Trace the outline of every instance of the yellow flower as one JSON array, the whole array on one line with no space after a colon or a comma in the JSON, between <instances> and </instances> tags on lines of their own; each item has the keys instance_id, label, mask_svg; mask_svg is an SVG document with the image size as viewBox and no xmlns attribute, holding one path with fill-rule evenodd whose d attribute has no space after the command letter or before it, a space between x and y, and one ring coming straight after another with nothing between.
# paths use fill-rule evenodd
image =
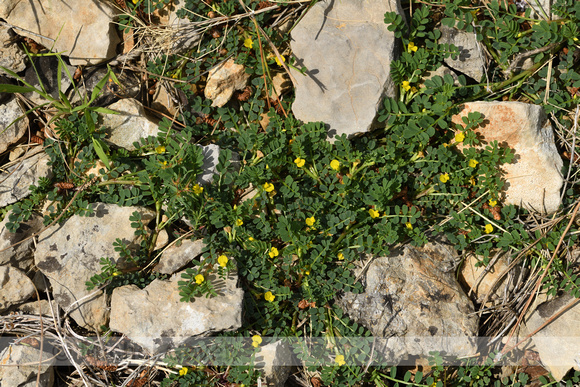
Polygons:
<instances>
[{"instance_id":1,"label":"yellow flower","mask_svg":"<svg viewBox=\"0 0 580 387\"><path fill-rule=\"evenodd\" d=\"M139 1L140 0L132 0L133 4L137 4Z\"/></svg>"},{"instance_id":2,"label":"yellow flower","mask_svg":"<svg viewBox=\"0 0 580 387\"><path fill-rule=\"evenodd\" d=\"M188 368L186 367L182 367L179 372L179 375L182 376L186 375L188 371Z\"/></svg>"},{"instance_id":3,"label":"yellow flower","mask_svg":"<svg viewBox=\"0 0 580 387\"><path fill-rule=\"evenodd\" d=\"M477 160L473 159L471 159L468 164L470 168L475 168L479 162Z\"/></svg>"},{"instance_id":4,"label":"yellow flower","mask_svg":"<svg viewBox=\"0 0 580 387\"><path fill-rule=\"evenodd\" d=\"M491 207L495 207L497 205L497 201L492 199L489 200L489 204Z\"/></svg>"},{"instance_id":5,"label":"yellow flower","mask_svg":"<svg viewBox=\"0 0 580 387\"><path fill-rule=\"evenodd\" d=\"M494 229L492 225L490 224L486 224L485 227L485 233L488 234L492 232L493 232Z\"/></svg>"},{"instance_id":6,"label":"yellow flower","mask_svg":"<svg viewBox=\"0 0 580 387\"><path fill-rule=\"evenodd\" d=\"M159 162L163 165L166 166L167 165L167 161L162 161L164 162Z\"/></svg>"},{"instance_id":7,"label":"yellow flower","mask_svg":"<svg viewBox=\"0 0 580 387\"><path fill-rule=\"evenodd\" d=\"M462 132L457 132L455 136L455 141L458 143L463 142L465 138L465 134Z\"/></svg>"},{"instance_id":8,"label":"yellow flower","mask_svg":"<svg viewBox=\"0 0 580 387\"><path fill-rule=\"evenodd\" d=\"M166 149L165 148L164 146L159 146L155 148L155 152L159 154L160 154L164 153Z\"/></svg>"},{"instance_id":9,"label":"yellow flower","mask_svg":"<svg viewBox=\"0 0 580 387\"><path fill-rule=\"evenodd\" d=\"M345 360L343 355L338 355L335 357L335 361L338 366L341 366L345 364Z\"/></svg>"},{"instance_id":10,"label":"yellow flower","mask_svg":"<svg viewBox=\"0 0 580 387\"><path fill-rule=\"evenodd\" d=\"M198 285L202 283L204 280L204 276L201 274L199 274L195 276L195 281Z\"/></svg>"},{"instance_id":11,"label":"yellow flower","mask_svg":"<svg viewBox=\"0 0 580 387\"><path fill-rule=\"evenodd\" d=\"M272 293L273 292L269 291L264 294L264 296L265 300L269 302L270 302L274 301L275 297Z\"/></svg>"},{"instance_id":12,"label":"yellow flower","mask_svg":"<svg viewBox=\"0 0 580 387\"><path fill-rule=\"evenodd\" d=\"M380 213L377 211L371 208L370 210L369 208L369 214L371 217L372 218L376 218L380 216Z\"/></svg>"},{"instance_id":13,"label":"yellow flower","mask_svg":"<svg viewBox=\"0 0 580 387\"><path fill-rule=\"evenodd\" d=\"M243 225L243 220L241 219L237 219L236 221L236 225L239 226Z\"/></svg>"},{"instance_id":14,"label":"yellow flower","mask_svg":"<svg viewBox=\"0 0 580 387\"><path fill-rule=\"evenodd\" d=\"M270 258L273 258L278 256L279 254L278 249L274 247L272 247L269 253Z\"/></svg>"},{"instance_id":15,"label":"yellow flower","mask_svg":"<svg viewBox=\"0 0 580 387\"><path fill-rule=\"evenodd\" d=\"M411 88L409 81L403 81L402 86L405 91L409 91Z\"/></svg>"},{"instance_id":16,"label":"yellow flower","mask_svg":"<svg viewBox=\"0 0 580 387\"><path fill-rule=\"evenodd\" d=\"M282 64L276 55L275 60L278 66L282 66ZM281 56L282 60L282 62L285 62L285 57L283 56Z\"/></svg>"},{"instance_id":17,"label":"yellow flower","mask_svg":"<svg viewBox=\"0 0 580 387\"><path fill-rule=\"evenodd\" d=\"M301 157L297 157L294 161L295 164L300 168L304 166L305 162L305 160L300 158Z\"/></svg>"},{"instance_id":18,"label":"yellow flower","mask_svg":"<svg viewBox=\"0 0 580 387\"><path fill-rule=\"evenodd\" d=\"M405 224L407 229L412 230L413 230L413 227L411 223L409 222L408 222Z\"/></svg>"},{"instance_id":19,"label":"yellow flower","mask_svg":"<svg viewBox=\"0 0 580 387\"><path fill-rule=\"evenodd\" d=\"M251 49L253 46L253 40L250 38L246 38L244 41L244 46Z\"/></svg>"},{"instance_id":20,"label":"yellow flower","mask_svg":"<svg viewBox=\"0 0 580 387\"><path fill-rule=\"evenodd\" d=\"M226 255L225 257L223 254L218 257L218 262L221 267L226 267L227 264L229 260Z\"/></svg>"},{"instance_id":21,"label":"yellow flower","mask_svg":"<svg viewBox=\"0 0 580 387\"><path fill-rule=\"evenodd\" d=\"M474 177L471 177L470 180L471 185L473 186L477 185L476 184Z\"/></svg>"},{"instance_id":22,"label":"yellow flower","mask_svg":"<svg viewBox=\"0 0 580 387\"><path fill-rule=\"evenodd\" d=\"M313 215L312 217L306 218L305 221L307 226L313 226L315 222L315 218Z\"/></svg>"},{"instance_id":23,"label":"yellow flower","mask_svg":"<svg viewBox=\"0 0 580 387\"><path fill-rule=\"evenodd\" d=\"M257 335L253 335L255 336L252 336L252 347L253 345L256 349L262 342L262 340L261 336Z\"/></svg>"},{"instance_id":24,"label":"yellow flower","mask_svg":"<svg viewBox=\"0 0 580 387\"><path fill-rule=\"evenodd\" d=\"M263 187L266 192L268 192L268 193L273 191L274 189L274 185L270 183L266 182L267 183L264 183Z\"/></svg>"},{"instance_id":25,"label":"yellow flower","mask_svg":"<svg viewBox=\"0 0 580 387\"><path fill-rule=\"evenodd\" d=\"M199 184L195 184L192 189L194 193L198 195L202 193L203 191L203 187L199 186Z\"/></svg>"},{"instance_id":26,"label":"yellow flower","mask_svg":"<svg viewBox=\"0 0 580 387\"><path fill-rule=\"evenodd\" d=\"M416 52L418 48L419 47L415 46L413 42L410 42L408 45L408 49L409 53L411 51Z\"/></svg>"},{"instance_id":27,"label":"yellow flower","mask_svg":"<svg viewBox=\"0 0 580 387\"><path fill-rule=\"evenodd\" d=\"M450 178L448 173L444 173L446 174L441 174L439 178L442 183L443 183L447 182Z\"/></svg>"},{"instance_id":28,"label":"yellow flower","mask_svg":"<svg viewBox=\"0 0 580 387\"><path fill-rule=\"evenodd\" d=\"M255 239L253 237L249 237L248 240L250 241L254 241Z\"/></svg>"},{"instance_id":29,"label":"yellow flower","mask_svg":"<svg viewBox=\"0 0 580 387\"><path fill-rule=\"evenodd\" d=\"M339 252L337 258L338 256L338 260L344 260L344 256L342 252Z\"/></svg>"},{"instance_id":30,"label":"yellow flower","mask_svg":"<svg viewBox=\"0 0 580 387\"><path fill-rule=\"evenodd\" d=\"M335 170L338 170L340 167L340 162L338 160L334 159L330 162L330 167Z\"/></svg>"},{"instance_id":31,"label":"yellow flower","mask_svg":"<svg viewBox=\"0 0 580 387\"><path fill-rule=\"evenodd\" d=\"M303 273L306 275L310 275L310 268L306 268L305 272Z\"/></svg>"}]
</instances>

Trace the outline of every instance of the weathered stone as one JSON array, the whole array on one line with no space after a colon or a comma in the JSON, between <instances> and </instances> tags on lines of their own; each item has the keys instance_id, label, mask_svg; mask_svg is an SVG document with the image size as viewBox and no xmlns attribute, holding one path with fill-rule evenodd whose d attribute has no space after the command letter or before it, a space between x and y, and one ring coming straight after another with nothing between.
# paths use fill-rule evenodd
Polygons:
<instances>
[{"instance_id":1,"label":"weathered stone","mask_svg":"<svg viewBox=\"0 0 580 387\"><path fill-rule=\"evenodd\" d=\"M18 28L18 33L31 38L49 48L69 56L71 64L78 65L97 64L113 57L116 53L116 46L120 41L113 21L116 11L105 2L94 0L67 2L62 1L20 0L5 0L0 3L0 17Z\"/></svg>"},{"instance_id":2,"label":"weathered stone","mask_svg":"<svg viewBox=\"0 0 580 387\"><path fill-rule=\"evenodd\" d=\"M205 245L202 239L194 241L188 239L183 241L180 246L173 245L163 252L159 262L154 268L153 270L164 274L172 274L183 268L187 264L191 263L192 260L200 255Z\"/></svg>"},{"instance_id":3,"label":"weathered stone","mask_svg":"<svg viewBox=\"0 0 580 387\"><path fill-rule=\"evenodd\" d=\"M138 101L134 99L123 99L107 107L119 113L117 114L106 114L102 115L102 123L105 127L109 128L107 132L109 135L108 140L115 145L126 149L130 151L136 149L133 143L138 142L143 138L154 136L156 137L159 131L158 126L158 120L148 116L142 104Z\"/></svg>"},{"instance_id":4,"label":"weathered stone","mask_svg":"<svg viewBox=\"0 0 580 387\"><path fill-rule=\"evenodd\" d=\"M200 184L209 184L213 181L213 177L217 174L217 170L216 170L218 163L220 151L221 151L219 146L214 144L209 144L211 145L202 146L203 161L202 172L197 178L197 182Z\"/></svg>"},{"instance_id":5,"label":"weathered stone","mask_svg":"<svg viewBox=\"0 0 580 387\"><path fill-rule=\"evenodd\" d=\"M114 290L112 295L110 328L114 331L122 333L149 352L156 353L178 346L195 336L210 332L236 329L241 326L241 318L243 291L236 287L237 275L230 273L225 281L212 274L205 279L212 282L219 295L213 297L199 297L191 302L181 302L177 282L182 280L180 272L167 281L156 280L142 290L134 285L123 286Z\"/></svg>"},{"instance_id":6,"label":"weathered stone","mask_svg":"<svg viewBox=\"0 0 580 387\"><path fill-rule=\"evenodd\" d=\"M354 321L363 325L382 343L377 347L387 361L399 361L413 355L428 356L430 351L439 351L451 356L470 356L477 352L476 336L478 327L478 318L474 314L474 308L472 303L462 290L455 277L454 263L457 258L456 252L451 248L438 243L430 243L421 248L407 246L387 257L378 258L371 263L366 274L366 292L361 294L347 293L337 302Z\"/></svg>"},{"instance_id":7,"label":"weathered stone","mask_svg":"<svg viewBox=\"0 0 580 387\"><path fill-rule=\"evenodd\" d=\"M263 372L268 386L280 387L284 387L286 381L290 373L292 361L291 360L293 355L287 344L280 340L260 347L255 359L256 367Z\"/></svg>"},{"instance_id":8,"label":"weathered stone","mask_svg":"<svg viewBox=\"0 0 580 387\"><path fill-rule=\"evenodd\" d=\"M176 104L168 91L168 86L164 82L160 82L156 88L153 96L153 100L151 104L151 108L155 110L168 116L173 117L177 114L177 108Z\"/></svg>"},{"instance_id":9,"label":"weathered stone","mask_svg":"<svg viewBox=\"0 0 580 387\"><path fill-rule=\"evenodd\" d=\"M270 98L276 100L276 98L281 96L292 89L292 84L290 78L286 72L278 72L272 79L272 89L270 93Z\"/></svg>"},{"instance_id":10,"label":"weathered stone","mask_svg":"<svg viewBox=\"0 0 580 387\"><path fill-rule=\"evenodd\" d=\"M16 310L22 313L32 315L42 315L52 317L54 312L54 316L58 315L58 306L56 303L45 300L40 300L26 303L18 306ZM52 305L52 311L50 310Z\"/></svg>"},{"instance_id":11,"label":"weathered stone","mask_svg":"<svg viewBox=\"0 0 580 387\"><path fill-rule=\"evenodd\" d=\"M459 56L455 59L449 57L444 60L448 66L468 76L478 82L482 79L485 70L483 54L474 32L468 32L442 25L439 28L442 34L439 40L439 44L454 44L459 50Z\"/></svg>"},{"instance_id":12,"label":"weathered stone","mask_svg":"<svg viewBox=\"0 0 580 387\"><path fill-rule=\"evenodd\" d=\"M33 215L27 222L23 222L15 233L10 232L6 227L12 212L10 210L0 224L0 265L9 264L24 271L28 271L33 264L34 258L34 241L30 239L10 248L8 247L19 242L42 229L43 225L42 217Z\"/></svg>"},{"instance_id":13,"label":"weathered stone","mask_svg":"<svg viewBox=\"0 0 580 387\"><path fill-rule=\"evenodd\" d=\"M52 353L40 350L31 346L23 345L11 345L3 349L0 355L0 387L51 387L54 383L54 372L52 366L55 362L56 357ZM39 369L39 360L42 359L40 367L40 383L37 385L37 377Z\"/></svg>"},{"instance_id":14,"label":"weathered stone","mask_svg":"<svg viewBox=\"0 0 580 387\"><path fill-rule=\"evenodd\" d=\"M31 85L40 90L44 87L45 92L50 95L53 99L58 100L61 98L59 92L66 92L72 84L72 82L64 68L61 68L60 76L61 76L60 85L58 82L58 65L59 59L55 56L41 56L34 59L34 67L29 67L26 71L24 79ZM29 92L24 95L36 104L42 104L48 102L45 98L35 92ZM75 67L66 65L70 75L74 75ZM40 83L42 81L42 87Z\"/></svg>"},{"instance_id":15,"label":"weathered stone","mask_svg":"<svg viewBox=\"0 0 580 387\"><path fill-rule=\"evenodd\" d=\"M130 265L120 258L113 245L118 237L132 249L137 247L136 237L128 219L134 211L140 212L144 223L148 222L155 216L152 211L139 207L121 207L110 204L96 203L91 205L93 212L91 216L74 215L62 225L55 225L46 230L40 235L35 254L35 264L49 280L52 286L54 299L66 312L71 307L70 315L81 327L94 328L106 323L109 314L105 294L101 291L88 291L85 284L93 275L101 272L100 257L111 257L120 269L126 268ZM94 295L86 298L90 294Z\"/></svg>"},{"instance_id":16,"label":"weathered stone","mask_svg":"<svg viewBox=\"0 0 580 387\"><path fill-rule=\"evenodd\" d=\"M234 59L229 59L228 61L215 67L209 72L207 81L204 92L206 98L213 100L212 107L222 107L229 101L235 91L244 89L250 76L245 71L245 66L236 64L235 63Z\"/></svg>"},{"instance_id":17,"label":"weathered stone","mask_svg":"<svg viewBox=\"0 0 580 387\"><path fill-rule=\"evenodd\" d=\"M25 71L28 58L26 54L16 42L9 44L0 44L0 66L17 73ZM16 35L11 29L2 25L0 28L0 42L6 42L15 37ZM0 74L8 74L1 69L0 69Z\"/></svg>"},{"instance_id":18,"label":"weathered stone","mask_svg":"<svg viewBox=\"0 0 580 387\"><path fill-rule=\"evenodd\" d=\"M452 118L452 122L465 126L461 118L467 116L471 112L481 112L484 118L484 124L475 129L476 133L482 137L484 146L492 141L497 141L500 145L512 148L516 154L511 164L505 164L500 168L505 172L504 203L518 205L530 210L548 214L557 211L561 203L560 192L563 182L561 171L563 164L562 160L555 146L552 128L541 106L517 102L472 102L464 105L464 109Z\"/></svg>"},{"instance_id":19,"label":"weathered stone","mask_svg":"<svg viewBox=\"0 0 580 387\"><path fill-rule=\"evenodd\" d=\"M375 118L384 96L396 97L396 86L390 78L390 64L396 54L396 40L384 22L384 14L388 11L393 11L403 14L398 0L354 0L346 1L328 0L318 2L313 6L292 31L291 48L297 59L296 67L307 67L306 76L290 67L291 72L296 81L296 97L292 107L295 117L305 122L323 121L330 129L329 136L370 131L376 125Z\"/></svg>"},{"instance_id":20,"label":"weathered stone","mask_svg":"<svg viewBox=\"0 0 580 387\"><path fill-rule=\"evenodd\" d=\"M0 266L0 312L2 312L14 305L25 302L35 294L35 290L31 280L21 271L8 265Z\"/></svg>"},{"instance_id":21,"label":"weathered stone","mask_svg":"<svg viewBox=\"0 0 580 387\"><path fill-rule=\"evenodd\" d=\"M580 304L570 294L566 294L540 304L525 322L525 328L529 333L533 332L542 325L549 321L571 303L575 302L574 306L564 312L539 331L532 336L532 340L544 366L548 369L557 381L561 380L571 368L580 371L580 328L578 324L580 320Z\"/></svg>"},{"instance_id":22,"label":"weathered stone","mask_svg":"<svg viewBox=\"0 0 580 387\"><path fill-rule=\"evenodd\" d=\"M14 144L22 138L26 132L29 123L28 119L20 107L16 98L13 98L7 103L0 105L0 154L6 151L10 145Z\"/></svg>"},{"instance_id":23,"label":"weathered stone","mask_svg":"<svg viewBox=\"0 0 580 387\"><path fill-rule=\"evenodd\" d=\"M505 258L505 255L500 256L492 266L491 262L487 267L482 265L475 267L479 260L475 255L469 254L464 261L460 273L460 278L471 291L477 301L481 303L486 297L490 301L500 301L503 297L505 286L508 286L509 291L511 282L509 279L510 277L519 273L519 267L514 268L511 273L505 274L508 269L509 265Z\"/></svg>"},{"instance_id":24,"label":"weathered stone","mask_svg":"<svg viewBox=\"0 0 580 387\"><path fill-rule=\"evenodd\" d=\"M0 173L0 207L14 203L30 195L29 187L33 184L38 184L39 178L44 177L48 178L52 175L50 168L47 164L49 160L48 154L37 153L29 157L15 161L13 165L7 168L5 172Z\"/></svg>"},{"instance_id":25,"label":"weathered stone","mask_svg":"<svg viewBox=\"0 0 580 387\"><path fill-rule=\"evenodd\" d=\"M155 242L154 250L158 250L166 246L169 241L169 236L166 230L162 229L163 230L160 230L157 236L157 238Z\"/></svg>"}]
</instances>

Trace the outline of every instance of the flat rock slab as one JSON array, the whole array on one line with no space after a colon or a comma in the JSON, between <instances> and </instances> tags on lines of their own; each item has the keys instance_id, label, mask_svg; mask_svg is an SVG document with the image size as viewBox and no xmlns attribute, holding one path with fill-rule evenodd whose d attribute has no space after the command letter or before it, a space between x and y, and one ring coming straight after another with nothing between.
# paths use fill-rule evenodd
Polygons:
<instances>
[{"instance_id":1,"label":"flat rock slab","mask_svg":"<svg viewBox=\"0 0 580 387\"><path fill-rule=\"evenodd\" d=\"M14 98L4 104L0 105L0 154L5 152L11 144L13 144L20 140L24 135L28 127L29 121L20 107L16 98Z\"/></svg>"},{"instance_id":2,"label":"flat rock slab","mask_svg":"<svg viewBox=\"0 0 580 387\"><path fill-rule=\"evenodd\" d=\"M28 345L10 345L3 350L0 354L0 387L50 387L54 385L54 371L52 366L56 361L54 353L43 351ZM37 385L37 374L40 369L40 383ZM39 359L43 360L39 368Z\"/></svg>"},{"instance_id":3,"label":"flat rock slab","mask_svg":"<svg viewBox=\"0 0 580 387\"><path fill-rule=\"evenodd\" d=\"M48 165L49 157L43 153L38 153L28 157L28 155L18 160L11 166L7 168L5 172L0 173L0 207L14 203L30 195L30 185L37 185L40 177L50 178L52 173Z\"/></svg>"},{"instance_id":4,"label":"flat rock slab","mask_svg":"<svg viewBox=\"0 0 580 387\"><path fill-rule=\"evenodd\" d=\"M13 245L27 238L31 235L41 230L43 226L43 218L34 214L27 222L21 222L19 227L15 233L10 232L6 226L13 211L9 211L0 224L0 265L10 264L12 266L20 269L26 271L30 270L34 261L34 242L32 238L25 241L14 246Z\"/></svg>"},{"instance_id":5,"label":"flat rock slab","mask_svg":"<svg viewBox=\"0 0 580 387\"><path fill-rule=\"evenodd\" d=\"M21 271L8 265L0 266L0 312L2 312L14 305L25 302L35 294L35 289L31 280Z\"/></svg>"},{"instance_id":6,"label":"flat rock slab","mask_svg":"<svg viewBox=\"0 0 580 387\"><path fill-rule=\"evenodd\" d=\"M564 180L561 172L563 163L555 145L553 131L551 126L541 106L517 102L472 102L464 105L464 109L452 118L453 123L464 125L461 118L467 116L471 112L481 112L485 122L474 131L481 136L483 145L495 140L502 146L507 146L515 151L515 156L512 164L504 164L501 168L505 173L504 177L506 181L504 204L512 204L521 206L531 211L550 214L558 210L561 203L560 192Z\"/></svg>"},{"instance_id":7,"label":"flat rock slab","mask_svg":"<svg viewBox=\"0 0 580 387\"><path fill-rule=\"evenodd\" d=\"M561 380L571 368L580 371L580 324L580 302L569 294L565 294L554 299L540 304L527 320L524 328L531 333L550 320L550 323L532 336L532 341L544 365L552 374L557 381ZM562 311L571 304L575 304L569 309L563 312ZM556 314L561 314L552 321Z\"/></svg>"},{"instance_id":8,"label":"flat rock slab","mask_svg":"<svg viewBox=\"0 0 580 387\"><path fill-rule=\"evenodd\" d=\"M96 0L71 1L17 0L3 0L0 4L0 17L18 28L18 33L29 37L54 51L63 53L69 57L72 65L84 65L97 64L113 57L116 53L116 46L120 41L113 19L116 14L115 10L105 2Z\"/></svg>"},{"instance_id":9,"label":"flat rock slab","mask_svg":"<svg viewBox=\"0 0 580 387\"><path fill-rule=\"evenodd\" d=\"M430 243L421 248L407 246L389 256L375 259L369 266L366 276L366 293L358 294L346 293L338 302L345 312L356 322L361 324L371 331L380 344L376 346L387 362L398 364L411 356L428 356L430 351L444 351L447 355L460 357L474 355L477 351L476 337L478 328L478 318L474 314L474 307L471 301L465 294L455 277L454 263L457 258L456 252L450 247L437 243Z\"/></svg>"},{"instance_id":10,"label":"flat rock slab","mask_svg":"<svg viewBox=\"0 0 580 387\"><path fill-rule=\"evenodd\" d=\"M38 268L49 280L53 289L54 300L66 311L73 304L70 315L80 326L90 329L106 323L109 311L105 294L101 291L87 290L85 283L94 275L101 272L100 257L111 257L120 268L127 267L126 262L120 261L119 255L114 249L113 242L118 238L129 244L129 248L135 248L136 237L128 219L134 211L141 212L142 220L146 223L154 217L154 212L141 207L120 207L112 204L92 203L93 215L85 217L74 215L63 224L50 227L40 235L35 254L35 263Z\"/></svg>"},{"instance_id":11,"label":"flat rock slab","mask_svg":"<svg viewBox=\"0 0 580 387\"><path fill-rule=\"evenodd\" d=\"M441 25L440 29L442 36L439 40L440 44L446 43L455 45L459 50L459 55L455 60L450 57L445 59L445 63L450 67L472 78L477 82L481 80L484 74L484 57L474 32L469 32Z\"/></svg>"},{"instance_id":12,"label":"flat rock slab","mask_svg":"<svg viewBox=\"0 0 580 387\"><path fill-rule=\"evenodd\" d=\"M243 290L236 287L238 277L232 273L224 281L211 274L209 278L218 293L217 297L198 297L192 302L180 302L178 282L182 280L179 272L168 281L156 280L142 290L133 284L117 288L113 292L111 302L111 313L110 328L114 331L122 333L134 342L153 354L178 346L193 337L204 333L227 330L233 330L241 327L241 319Z\"/></svg>"},{"instance_id":13,"label":"flat rock slab","mask_svg":"<svg viewBox=\"0 0 580 387\"><path fill-rule=\"evenodd\" d=\"M306 76L291 68L290 70L296 81L296 97L291 110L297 118L305 122L321 121L328 125L330 137L343 134L350 135L371 130L376 124L375 117L384 96L396 97L396 86L390 78L390 62L394 59L396 51L396 41L392 32L388 31L384 19L384 13L391 10L402 14L398 0L329 0L317 2L292 31L292 50L297 59L296 67L300 68L304 66L308 69Z\"/></svg>"}]
</instances>

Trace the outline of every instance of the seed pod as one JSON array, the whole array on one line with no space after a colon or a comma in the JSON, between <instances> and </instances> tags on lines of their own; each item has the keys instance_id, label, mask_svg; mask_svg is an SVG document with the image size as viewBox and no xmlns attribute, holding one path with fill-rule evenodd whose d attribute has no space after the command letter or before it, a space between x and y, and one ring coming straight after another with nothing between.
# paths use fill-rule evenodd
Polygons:
<instances>
[{"instance_id":1,"label":"seed pod","mask_svg":"<svg viewBox=\"0 0 580 387\"><path fill-rule=\"evenodd\" d=\"M33 144L34 143L42 145L44 142L44 138L41 137L36 135L33 135L30 140Z\"/></svg>"},{"instance_id":2,"label":"seed pod","mask_svg":"<svg viewBox=\"0 0 580 387\"><path fill-rule=\"evenodd\" d=\"M76 188L74 187L76 186L72 183L64 182L58 182L54 184L54 187L64 190L68 190Z\"/></svg>"},{"instance_id":3,"label":"seed pod","mask_svg":"<svg viewBox=\"0 0 580 387\"><path fill-rule=\"evenodd\" d=\"M222 36L220 32L215 29L212 29L211 32L212 37L216 39L221 37Z\"/></svg>"},{"instance_id":4,"label":"seed pod","mask_svg":"<svg viewBox=\"0 0 580 387\"><path fill-rule=\"evenodd\" d=\"M216 12L212 11L209 11L208 13L208 17L214 19L212 18L216 18L218 16Z\"/></svg>"}]
</instances>

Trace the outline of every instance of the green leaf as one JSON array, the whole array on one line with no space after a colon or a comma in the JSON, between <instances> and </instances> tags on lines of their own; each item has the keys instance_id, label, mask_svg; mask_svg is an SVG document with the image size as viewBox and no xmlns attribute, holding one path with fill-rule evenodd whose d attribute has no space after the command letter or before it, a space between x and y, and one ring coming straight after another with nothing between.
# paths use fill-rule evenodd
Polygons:
<instances>
[{"instance_id":1,"label":"green leaf","mask_svg":"<svg viewBox=\"0 0 580 387\"><path fill-rule=\"evenodd\" d=\"M25 93L37 91L34 87L22 86L6 84L0 84L0 92L9 93Z\"/></svg>"},{"instance_id":2,"label":"green leaf","mask_svg":"<svg viewBox=\"0 0 580 387\"><path fill-rule=\"evenodd\" d=\"M106 154L104 149L108 148L107 147L105 143L102 140L94 138L92 139L95 152L96 152L98 156L109 170L110 164L107 154Z\"/></svg>"}]
</instances>

